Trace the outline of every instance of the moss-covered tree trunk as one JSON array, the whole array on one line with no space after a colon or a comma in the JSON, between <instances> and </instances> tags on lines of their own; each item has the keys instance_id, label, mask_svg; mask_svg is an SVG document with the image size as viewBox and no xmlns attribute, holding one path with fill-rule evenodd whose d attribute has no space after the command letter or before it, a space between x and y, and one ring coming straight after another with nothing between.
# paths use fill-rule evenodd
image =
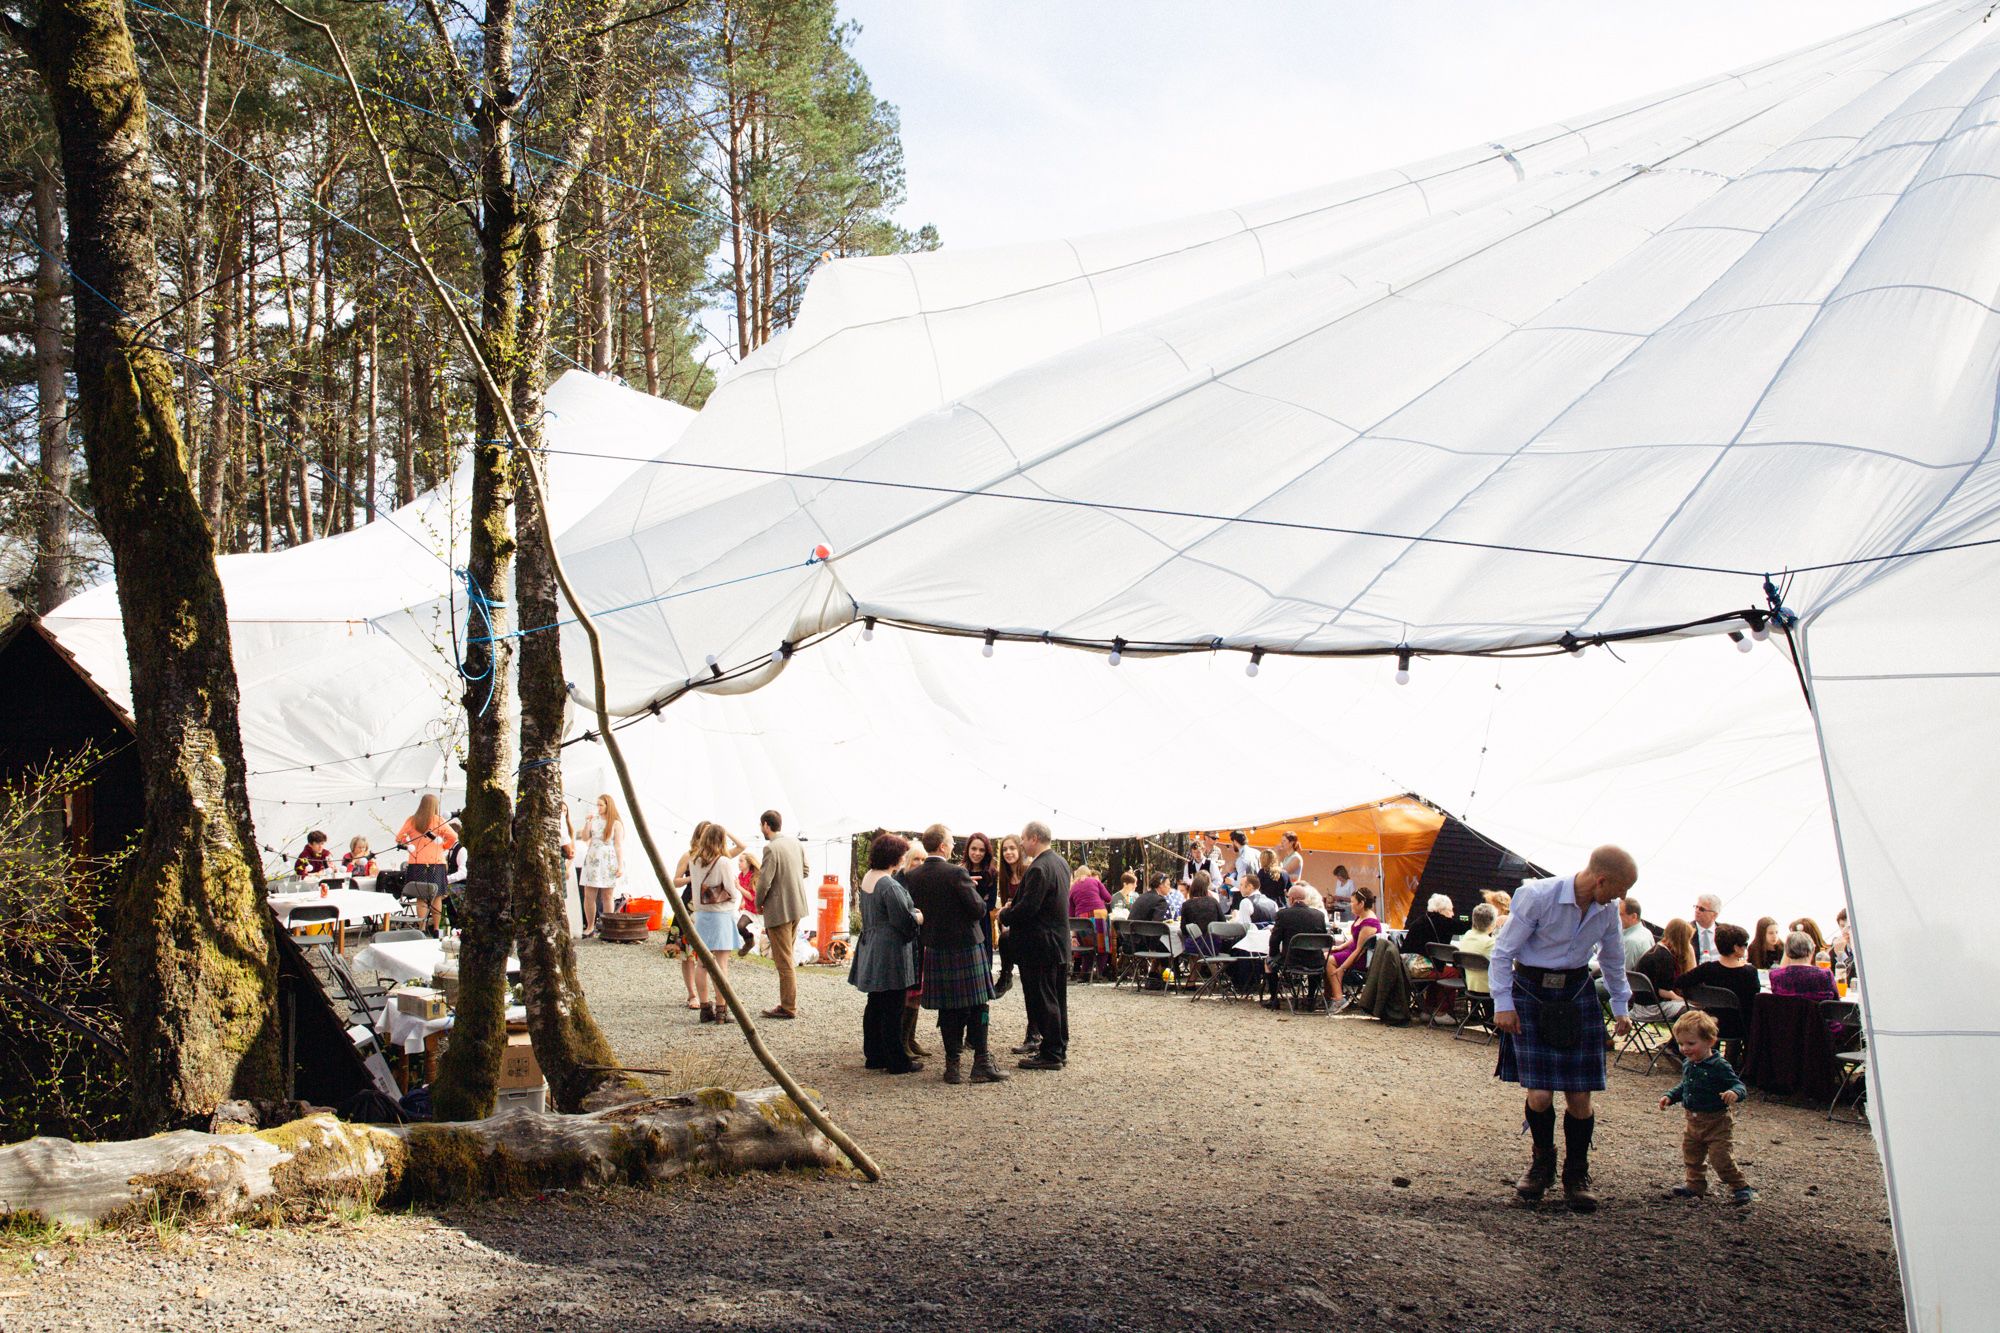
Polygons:
<instances>
[{"instance_id":1,"label":"moss-covered tree trunk","mask_svg":"<svg viewBox=\"0 0 2000 1333\"><path fill-rule=\"evenodd\" d=\"M168 356L149 339L159 317L146 103L122 7L113 0L47 0L32 28L6 16L3 27L27 51L50 97L58 130L69 213L69 258L75 277L75 367L78 403L98 522L111 549L129 655L145 801L145 829L115 910L114 966L126 1030L133 1120L140 1129L191 1121L231 1096L269 1097L279 1093L273 919L264 906L261 867L253 854L237 712L238 694L222 592L206 524L191 487Z\"/></svg>"},{"instance_id":2,"label":"moss-covered tree trunk","mask_svg":"<svg viewBox=\"0 0 2000 1333\"><path fill-rule=\"evenodd\" d=\"M63 250L58 181L39 153L32 153L32 190L38 252L34 305L34 340L38 398L39 461L44 489L39 502L36 610L46 614L67 599L70 589L70 449L63 341L61 257Z\"/></svg>"},{"instance_id":3,"label":"moss-covered tree trunk","mask_svg":"<svg viewBox=\"0 0 2000 1333\"><path fill-rule=\"evenodd\" d=\"M482 599L484 615L471 617L465 662L468 741L463 829L469 869L459 909L462 938L459 987L452 1035L441 1064L433 1099L439 1119L476 1119L492 1111L505 1041L506 961L512 945L511 917L514 801L517 770L511 630L516 622L508 593L516 554L513 461L501 409L483 387L476 393L467 598ZM487 163L481 234L483 303L481 337L485 356L504 392L520 372L520 269L523 231L504 142L512 134L504 112L494 108L483 120L482 135L498 145Z\"/></svg>"},{"instance_id":4,"label":"moss-covered tree trunk","mask_svg":"<svg viewBox=\"0 0 2000 1333\"><path fill-rule=\"evenodd\" d=\"M561 754L567 691L558 632L524 635L518 648L522 768L515 814L514 929L531 1038L558 1108L574 1111L605 1079L616 1057L589 1010L578 975L566 910L567 874L559 852L562 791ZM541 442L545 357L555 264L556 224L546 220L529 229L526 249L522 372L516 383L515 416L535 447ZM552 536L532 485L519 488L516 600L523 627L553 625L563 618L547 543Z\"/></svg>"}]
</instances>

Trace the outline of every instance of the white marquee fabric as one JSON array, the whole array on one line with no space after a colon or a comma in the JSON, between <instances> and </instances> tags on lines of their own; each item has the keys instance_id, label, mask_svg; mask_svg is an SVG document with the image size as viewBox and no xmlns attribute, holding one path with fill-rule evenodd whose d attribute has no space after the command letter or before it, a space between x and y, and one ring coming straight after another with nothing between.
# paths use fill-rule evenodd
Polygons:
<instances>
[{"instance_id":1,"label":"white marquee fabric","mask_svg":"<svg viewBox=\"0 0 2000 1333\"><path fill-rule=\"evenodd\" d=\"M1993 444L2000 363L2000 39L1983 2L1940 4L1788 58L1396 174L1104 239L829 264L815 280L797 328L738 369L687 432L644 397L573 375L555 386L551 467L583 502L560 542L609 639L610 685L655 823L672 838L706 816L744 832L772 804L809 836L942 820L993 831L1043 816L1069 835L1262 821L1415 789L1539 862L1566 866L1599 840L1636 852L1649 916L1684 915L1694 892L1723 892L1732 918L1833 914L1845 876L1868 976L1874 1094L1913 1327L1967 1327L2000 1300L1990 1209L2000 1171L1977 1131L2000 1089L1990 1052L2000 1021L1963 925L1979 918L1984 815L1996 782L1990 553L1903 554L2000 531ZM452 777L450 625L442 562L373 529L287 554L226 562L260 836L293 840L291 824ZM1666 627L1764 607L1763 574L1786 572L1820 716L1807 714L1791 657L1776 637L1740 655L1718 631L1518 661L1452 655ZM103 592L50 619L87 666L117 688L121 653ZM863 644L862 619L1129 645L1117 669L1099 653L882 630ZM1287 660L1280 652L1389 651L1415 650L1409 686L1392 682L1393 658ZM573 795L608 786L596 745L565 758ZM645 708L708 676L711 654L733 678L646 718ZM589 680L581 637L564 632L573 676ZM1148 646L1196 644L1217 651L1152 659Z\"/></svg>"},{"instance_id":2,"label":"white marquee fabric","mask_svg":"<svg viewBox=\"0 0 2000 1333\"><path fill-rule=\"evenodd\" d=\"M1991 798L1990 601L1960 591L1989 567L1977 553L1906 554L1994 523L2000 269L2000 44L1981 4L1944 4L1688 96L1623 136L1615 128L1501 189L1451 195L1447 209L1249 265L1208 218L1156 232L1142 297L1084 314L1100 265L1088 248L902 259L903 296L888 298L892 267L835 265L816 284L797 333L718 394L706 460L790 469L785 478L659 468L655 482L622 489L570 536L571 567L612 615L610 705L631 714L706 676L711 655L748 690L854 646L771 655L869 616L941 629L1127 645L1120 681L1171 668L1141 660L1148 648L1210 644L1234 653L1364 651L1473 652L1672 627L1762 606L1766 572L1806 620L1807 665L1830 676L1818 735L1880 1036L1874 1073L1913 1325L1967 1323L2000 1296L2000 1277L1978 1260L2000 1237L1977 1203L2000 1178L1973 1126L2000 1086L1989 1052L2000 1015L1969 978L1939 987L1937 947L1961 933L1971 821L1920 817ZM1557 751L1544 713L1530 799L1569 786L1578 846L1606 824L1741 823L1735 874L1758 872L1820 838L1813 817L1748 798L1800 786L1798 734L1766 669L1767 700L1747 710L1689 653L1715 642L1633 649L1621 722L1597 754ZM975 641L915 649L890 679L946 670L980 672ZM1055 699L1015 694L1019 725L1080 706L1075 666L1051 669ZM1215 762L1254 789L1264 731L1239 740L1226 715ZM1108 755L1079 755L1154 791L1186 780L1155 746L1126 771ZM1943 669L1925 636L1969 613L1989 622L1966 636L1967 671ZM943 724L911 705L911 745L994 725L970 710ZM1711 759L1684 759L1693 714L1713 716ZM1400 766L1441 774L1417 732L1401 733ZM1171 691L1154 727L1172 734L1201 693ZM1655 754L1614 742L1647 731L1667 738ZM717 447L733 410L754 424ZM964 753L1007 753L980 734Z\"/></svg>"}]
</instances>

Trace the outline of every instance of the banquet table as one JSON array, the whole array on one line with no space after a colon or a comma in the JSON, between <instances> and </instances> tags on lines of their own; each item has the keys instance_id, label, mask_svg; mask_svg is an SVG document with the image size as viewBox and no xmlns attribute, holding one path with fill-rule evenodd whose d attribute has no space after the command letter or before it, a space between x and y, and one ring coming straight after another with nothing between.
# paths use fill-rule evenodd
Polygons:
<instances>
[{"instance_id":1,"label":"banquet table","mask_svg":"<svg viewBox=\"0 0 2000 1333\"><path fill-rule=\"evenodd\" d=\"M1228 952L1232 955L1250 957L1267 957L1269 952L1269 942L1272 928L1268 925L1252 927L1241 940L1235 943ZM1185 950L1182 942L1181 927L1179 920L1172 920L1167 923L1169 929L1168 942L1170 953L1178 958Z\"/></svg>"},{"instance_id":2,"label":"banquet table","mask_svg":"<svg viewBox=\"0 0 2000 1333\"><path fill-rule=\"evenodd\" d=\"M378 977L401 983L431 983L447 956L439 939L421 938L370 944L357 952L353 960L355 966L369 971ZM510 957L507 963L507 974L510 981L518 978L520 970L518 958Z\"/></svg>"},{"instance_id":3,"label":"banquet table","mask_svg":"<svg viewBox=\"0 0 2000 1333\"><path fill-rule=\"evenodd\" d=\"M1840 1077L1818 1000L1766 993L1757 996L1752 1007L1744 1068L1739 1072L1745 1083L1773 1096L1799 1095L1820 1103L1831 1099Z\"/></svg>"},{"instance_id":4,"label":"banquet table","mask_svg":"<svg viewBox=\"0 0 2000 1333\"><path fill-rule=\"evenodd\" d=\"M288 921L292 911L298 907L326 904L337 908L341 922L351 926L374 924L379 925L399 908L399 900L392 896L358 888L315 887L291 892L272 893L267 900L281 921Z\"/></svg>"}]
</instances>

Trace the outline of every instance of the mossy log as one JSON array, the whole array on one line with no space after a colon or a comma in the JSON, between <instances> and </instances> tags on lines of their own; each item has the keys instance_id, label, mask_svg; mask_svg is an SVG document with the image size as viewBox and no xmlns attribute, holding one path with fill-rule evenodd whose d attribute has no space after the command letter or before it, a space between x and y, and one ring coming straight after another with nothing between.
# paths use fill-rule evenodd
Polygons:
<instances>
[{"instance_id":1,"label":"mossy log","mask_svg":"<svg viewBox=\"0 0 2000 1333\"><path fill-rule=\"evenodd\" d=\"M39 1137L0 1150L0 1214L76 1226L115 1226L166 1217L185 1222L229 1222L308 1213L343 1204L459 1203L481 1198L591 1185L644 1184L690 1174L837 1166L841 1155L779 1088L740 1093L719 1089L631 1101L585 1115L544 1114L516 1108L479 1121L393 1126L350 1124L324 1113L269 1130L228 1134L177 1131L139 1140L93 1143Z\"/></svg>"}]
</instances>

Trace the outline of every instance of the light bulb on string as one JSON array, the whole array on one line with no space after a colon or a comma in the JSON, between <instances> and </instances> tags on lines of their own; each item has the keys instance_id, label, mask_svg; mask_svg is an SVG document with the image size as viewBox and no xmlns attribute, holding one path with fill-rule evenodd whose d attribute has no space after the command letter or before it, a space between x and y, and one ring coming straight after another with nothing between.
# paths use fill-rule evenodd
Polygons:
<instances>
[{"instance_id":1,"label":"light bulb on string","mask_svg":"<svg viewBox=\"0 0 2000 1333\"><path fill-rule=\"evenodd\" d=\"M1123 637L1113 639L1113 646L1108 657L1108 664L1115 667L1121 663L1126 643Z\"/></svg>"},{"instance_id":2,"label":"light bulb on string","mask_svg":"<svg viewBox=\"0 0 2000 1333\"><path fill-rule=\"evenodd\" d=\"M996 631L990 629L985 632L982 650L982 656L989 659L994 656L997 635Z\"/></svg>"},{"instance_id":3,"label":"light bulb on string","mask_svg":"<svg viewBox=\"0 0 2000 1333\"><path fill-rule=\"evenodd\" d=\"M1745 618L1750 626L1750 637L1758 642L1768 641L1769 636L1769 624L1768 617L1761 613L1753 612Z\"/></svg>"},{"instance_id":4,"label":"light bulb on string","mask_svg":"<svg viewBox=\"0 0 2000 1333\"><path fill-rule=\"evenodd\" d=\"M1246 676L1254 678L1259 674L1261 661L1264 655L1264 650L1260 647L1252 650L1245 672Z\"/></svg>"},{"instance_id":5,"label":"light bulb on string","mask_svg":"<svg viewBox=\"0 0 2000 1333\"><path fill-rule=\"evenodd\" d=\"M716 654L709 654L706 658L706 664L712 676L719 679L723 673Z\"/></svg>"},{"instance_id":6,"label":"light bulb on string","mask_svg":"<svg viewBox=\"0 0 2000 1333\"><path fill-rule=\"evenodd\" d=\"M1728 630L1728 636L1733 642L1739 652L1747 653L1753 651L1754 645L1741 630Z\"/></svg>"},{"instance_id":7,"label":"light bulb on string","mask_svg":"<svg viewBox=\"0 0 2000 1333\"><path fill-rule=\"evenodd\" d=\"M863 642L872 642L875 636L876 617L866 616L863 622L864 626L862 637Z\"/></svg>"},{"instance_id":8,"label":"light bulb on string","mask_svg":"<svg viewBox=\"0 0 2000 1333\"><path fill-rule=\"evenodd\" d=\"M1407 646L1397 650L1397 669L1395 673L1395 680L1398 685L1407 685L1411 679L1410 666L1412 655Z\"/></svg>"}]
</instances>

